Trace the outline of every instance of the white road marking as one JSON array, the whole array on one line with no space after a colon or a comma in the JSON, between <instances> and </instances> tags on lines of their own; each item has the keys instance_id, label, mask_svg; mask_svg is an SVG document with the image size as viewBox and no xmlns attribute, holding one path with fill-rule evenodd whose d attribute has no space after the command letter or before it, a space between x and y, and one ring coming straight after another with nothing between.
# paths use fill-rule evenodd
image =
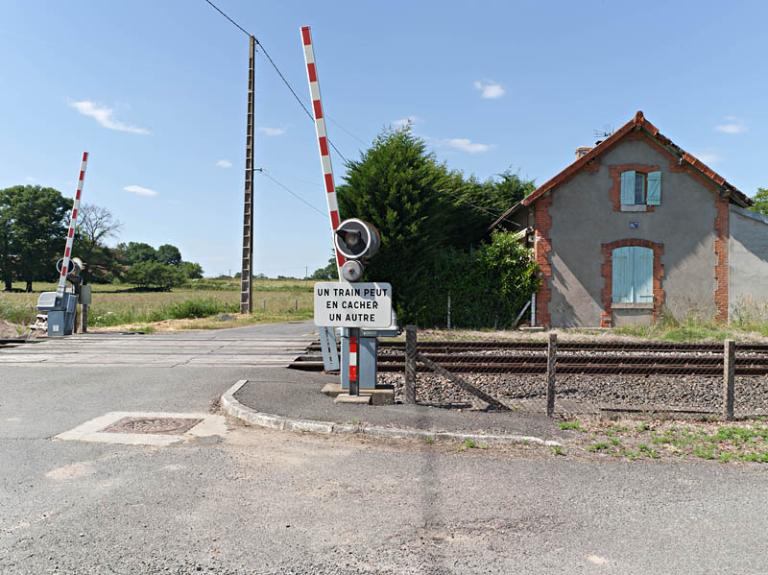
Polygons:
<instances>
[{"instance_id":1,"label":"white road marking","mask_svg":"<svg viewBox=\"0 0 768 575\"><path fill-rule=\"evenodd\" d=\"M0 350L0 364L13 365L48 365L77 364L83 366L103 366L132 365L144 367L176 367L202 365L285 367L301 354L313 339L312 335L288 337L252 337L215 339L215 334L203 337L194 335L178 336L153 335L149 336L119 336L95 334L87 336L76 336L62 340L53 339L31 344Z\"/></svg>"}]
</instances>

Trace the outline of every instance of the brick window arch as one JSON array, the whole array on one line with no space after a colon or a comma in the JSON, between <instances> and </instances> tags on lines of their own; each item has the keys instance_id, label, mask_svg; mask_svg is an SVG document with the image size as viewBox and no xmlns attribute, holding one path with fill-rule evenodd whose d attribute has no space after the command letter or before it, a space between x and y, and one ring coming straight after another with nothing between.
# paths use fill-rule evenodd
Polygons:
<instances>
[{"instance_id":1,"label":"brick window arch","mask_svg":"<svg viewBox=\"0 0 768 575\"><path fill-rule=\"evenodd\" d=\"M603 311L601 315L601 327L612 327L613 289L613 251L618 248L627 247L642 247L651 249L653 253L653 298L652 317L654 321L657 319L663 305L665 296L663 288L663 279L664 269L661 261L664 247L663 243L658 243L647 240L635 238L627 238L608 243L602 244L603 262L602 266L603 286L602 295Z\"/></svg>"}]
</instances>

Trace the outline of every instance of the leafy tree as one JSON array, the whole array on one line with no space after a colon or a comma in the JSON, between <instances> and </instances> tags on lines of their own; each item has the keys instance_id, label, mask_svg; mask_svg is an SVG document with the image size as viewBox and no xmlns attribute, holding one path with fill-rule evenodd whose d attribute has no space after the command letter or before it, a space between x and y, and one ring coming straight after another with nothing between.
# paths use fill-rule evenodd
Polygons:
<instances>
[{"instance_id":1,"label":"leafy tree","mask_svg":"<svg viewBox=\"0 0 768 575\"><path fill-rule=\"evenodd\" d=\"M5 291L10 291L12 287L14 269L13 266L15 259L12 249L12 232L11 228L13 221L11 210L12 202L12 195L10 189L4 189L0 191L0 275L3 281Z\"/></svg>"},{"instance_id":2,"label":"leafy tree","mask_svg":"<svg viewBox=\"0 0 768 575\"><path fill-rule=\"evenodd\" d=\"M132 283L142 288L159 288L167 290L182 285L187 279L182 269L177 266L174 266L155 261L144 261L132 265L126 273L125 278L128 282Z\"/></svg>"},{"instance_id":3,"label":"leafy tree","mask_svg":"<svg viewBox=\"0 0 768 575\"><path fill-rule=\"evenodd\" d=\"M407 129L382 133L360 159L349 163L344 185L338 188L340 211L344 218L357 217L376 225L381 234L381 249L366 271L366 279L392 282L399 316L405 322L417 317L425 302L418 296L427 289L431 280L427 271L439 252L450 241L450 205L447 194L441 194L440 190L452 188L455 178L426 151L425 142L415 137Z\"/></svg>"},{"instance_id":4,"label":"leafy tree","mask_svg":"<svg viewBox=\"0 0 768 575\"><path fill-rule=\"evenodd\" d=\"M760 213L764 215L768 215L768 188L758 188L757 192L753 198L754 202L750 209L756 212Z\"/></svg>"},{"instance_id":5,"label":"leafy tree","mask_svg":"<svg viewBox=\"0 0 768 575\"><path fill-rule=\"evenodd\" d=\"M370 222L378 228L382 239L380 253L372 259L366 271L365 280L392 282L399 323L413 322L424 326L445 324L448 293L457 304L454 317L465 326L511 325L520 305L529 297L535 283L535 267L526 248L519 245L510 234L495 234L489 238L489 226L506 210L533 190L533 184L508 171L485 183L450 170L427 152L425 143L406 129L382 133L358 161L349 163L345 183L338 190L341 216L345 218L357 217Z\"/></svg>"},{"instance_id":6,"label":"leafy tree","mask_svg":"<svg viewBox=\"0 0 768 575\"><path fill-rule=\"evenodd\" d=\"M506 326L515 318L510 314L517 314L524 306L539 286L538 268L530 251L515 238L513 233L494 231L491 240L481 246L477 253L479 266L492 278L493 284L491 295L496 303L495 311Z\"/></svg>"},{"instance_id":7,"label":"leafy tree","mask_svg":"<svg viewBox=\"0 0 768 575\"><path fill-rule=\"evenodd\" d=\"M178 268L182 271L187 279L203 279L203 269L200 264L192 262L183 261L178 264Z\"/></svg>"},{"instance_id":8,"label":"leafy tree","mask_svg":"<svg viewBox=\"0 0 768 575\"><path fill-rule=\"evenodd\" d=\"M312 275L310 279L322 281L325 280L338 280L338 271L336 261L334 256L331 256L326 266L322 268L318 268Z\"/></svg>"},{"instance_id":9,"label":"leafy tree","mask_svg":"<svg viewBox=\"0 0 768 575\"><path fill-rule=\"evenodd\" d=\"M64 248L68 212L71 207L71 201L67 200L56 189L37 186L16 186L0 191L0 252L0 264L6 291L10 290L13 279L19 279L26 282L26 291L32 291L32 282L36 280L50 280L57 276L54 264Z\"/></svg>"},{"instance_id":10,"label":"leafy tree","mask_svg":"<svg viewBox=\"0 0 768 575\"><path fill-rule=\"evenodd\" d=\"M131 265L144 262L158 261L157 251L151 245L140 242L130 242L126 243L121 243L117 245L118 258L126 264Z\"/></svg>"},{"instance_id":11,"label":"leafy tree","mask_svg":"<svg viewBox=\"0 0 768 575\"><path fill-rule=\"evenodd\" d=\"M537 268L529 250L515 240L512 233L495 231L489 241L470 251L449 247L441 253L431 272L433 286L424 298L425 305L417 321L423 326L447 325L447 300L450 295L452 308L452 325L466 328L487 327L511 327L517 315L538 286Z\"/></svg>"},{"instance_id":12,"label":"leafy tree","mask_svg":"<svg viewBox=\"0 0 768 575\"><path fill-rule=\"evenodd\" d=\"M157 260L168 265L178 265L182 263L182 257L179 249L175 246L169 244L165 244L157 247L156 256Z\"/></svg>"},{"instance_id":13,"label":"leafy tree","mask_svg":"<svg viewBox=\"0 0 768 575\"><path fill-rule=\"evenodd\" d=\"M506 170L494 178L481 183L472 177L464 185L458 184L454 187L457 191L454 195L454 207L455 213L452 219L456 228L453 233L455 237L454 244L463 247L475 245L486 237L490 226L508 209L533 191L536 187L532 181L524 180L518 175Z\"/></svg>"}]
</instances>

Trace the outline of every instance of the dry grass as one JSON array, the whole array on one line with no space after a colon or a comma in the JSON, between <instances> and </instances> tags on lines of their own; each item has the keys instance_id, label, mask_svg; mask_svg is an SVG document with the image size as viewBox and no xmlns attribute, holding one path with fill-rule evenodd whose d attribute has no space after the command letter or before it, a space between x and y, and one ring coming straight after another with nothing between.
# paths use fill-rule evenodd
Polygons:
<instances>
[{"instance_id":1,"label":"dry grass","mask_svg":"<svg viewBox=\"0 0 768 575\"><path fill-rule=\"evenodd\" d=\"M144 292L128 291L134 286L126 285L93 285L93 301L90 311L90 325L96 327L110 327L125 328L161 324L169 320L180 320L175 324L165 324L206 329L229 327L251 323L298 320L312 317L313 298L311 281L291 280L260 280L254 282L253 314L248 317L239 316L239 283L204 280L169 292ZM38 293L0 293L0 318L15 324L28 324L34 321ZM41 291L54 291L55 285L35 284L35 289ZM202 321L201 318L215 318Z\"/></svg>"}]
</instances>

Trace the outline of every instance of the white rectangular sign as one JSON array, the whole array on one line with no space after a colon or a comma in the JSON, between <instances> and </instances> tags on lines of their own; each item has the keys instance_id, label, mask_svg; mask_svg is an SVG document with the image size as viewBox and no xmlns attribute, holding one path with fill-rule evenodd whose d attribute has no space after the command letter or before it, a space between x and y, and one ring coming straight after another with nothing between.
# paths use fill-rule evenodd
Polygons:
<instances>
[{"instance_id":1,"label":"white rectangular sign","mask_svg":"<svg viewBox=\"0 0 768 575\"><path fill-rule=\"evenodd\" d=\"M375 328L385 328L390 326L392 319L392 289L390 283L358 283L336 282L319 282L314 284L314 320L316 326L339 327Z\"/></svg>"}]
</instances>

